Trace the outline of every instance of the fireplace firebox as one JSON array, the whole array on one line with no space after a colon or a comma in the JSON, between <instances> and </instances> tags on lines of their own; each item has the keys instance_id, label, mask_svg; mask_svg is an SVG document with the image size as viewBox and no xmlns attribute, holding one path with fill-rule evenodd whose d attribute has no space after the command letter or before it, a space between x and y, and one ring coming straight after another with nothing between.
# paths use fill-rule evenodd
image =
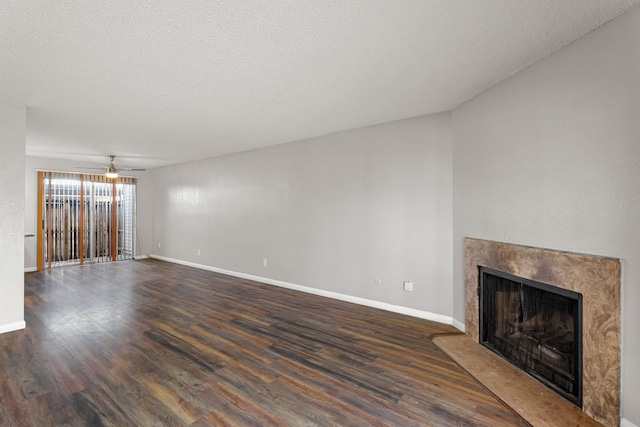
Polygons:
<instances>
[{"instance_id":1,"label":"fireplace firebox","mask_svg":"<svg viewBox=\"0 0 640 427\"><path fill-rule=\"evenodd\" d=\"M540 381L579 407L582 407L582 294L484 267L479 267L479 342Z\"/></svg>"}]
</instances>

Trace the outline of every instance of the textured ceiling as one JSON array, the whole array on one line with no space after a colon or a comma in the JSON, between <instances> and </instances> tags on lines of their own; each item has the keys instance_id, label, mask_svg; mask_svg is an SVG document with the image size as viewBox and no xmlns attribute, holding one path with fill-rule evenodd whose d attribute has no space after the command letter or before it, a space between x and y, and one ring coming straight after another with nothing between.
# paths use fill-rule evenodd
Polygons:
<instances>
[{"instance_id":1,"label":"textured ceiling","mask_svg":"<svg viewBox=\"0 0 640 427\"><path fill-rule=\"evenodd\" d=\"M0 101L28 105L27 155L100 162L106 154L118 154L119 165L152 167L235 152L403 118L449 110L629 9L640 0L307 0L252 1L244 0L156 1L59 1L0 0Z\"/></svg>"}]
</instances>

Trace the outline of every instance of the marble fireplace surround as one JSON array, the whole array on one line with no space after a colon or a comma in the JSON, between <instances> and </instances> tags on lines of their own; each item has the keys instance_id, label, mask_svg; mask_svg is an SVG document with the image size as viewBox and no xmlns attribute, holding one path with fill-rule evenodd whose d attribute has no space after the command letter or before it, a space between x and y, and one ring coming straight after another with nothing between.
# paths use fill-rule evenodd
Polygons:
<instances>
[{"instance_id":1,"label":"marble fireplace surround","mask_svg":"<svg viewBox=\"0 0 640 427\"><path fill-rule=\"evenodd\" d=\"M583 294L583 412L606 426L617 426L619 422L620 402L620 318L621 272L620 261L616 259L544 249L470 238L465 238L465 272L466 334L475 342L479 342L478 267L483 266Z\"/></svg>"}]
</instances>

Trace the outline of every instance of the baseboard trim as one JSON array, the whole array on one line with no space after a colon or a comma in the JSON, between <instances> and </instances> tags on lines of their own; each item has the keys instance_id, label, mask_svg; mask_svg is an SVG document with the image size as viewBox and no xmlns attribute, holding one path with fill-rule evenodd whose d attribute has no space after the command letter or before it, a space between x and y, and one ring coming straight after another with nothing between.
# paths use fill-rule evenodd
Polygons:
<instances>
[{"instance_id":1,"label":"baseboard trim","mask_svg":"<svg viewBox=\"0 0 640 427\"><path fill-rule=\"evenodd\" d=\"M37 267L27 267L23 269L25 273L31 272L33 272L37 271Z\"/></svg>"},{"instance_id":2,"label":"baseboard trim","mask_svg":"<svg viewBox=\"0 0 640 427\"><path fill-rule=\"evenodd\" d=\"M620 427L638 427L633 423L624 418L622 418L620 423Z\"/></svg>"},{"instance_id":3,"label":"baseboard trim","mask_svg":"<svg viewBox=\"0 0 640 427\"><path fill-rule=\"evenodd\" d=\"M459 320L453 319L452 320L452 326L453 326L460 331L464 333L466 328L464 323L457 321Z\"/></svg>"},{"instance_id":4,"label":"baseboard trim","mask_svg":"<svg viewBox=\"0 0 640 427\"><path fill-rule=\"evenodd\" d=\"M384 310L449 325L452 325L453 320L452 317L426 311L414 309L373 300L333 292L296 284L253 275L190 262L153 254L148 257L187 266L215 272L254 281L325 297L356 304Z\"/></svg>"},{"instance_id":5,"label":"baseboard trim","mask_svg":"<svg viewBox=\"0 0 640 427\"><path fill-rule=\"evenodd\" d=\"M15 322L7 324L1 325L0 326L0 334L11 332L24 329L26 328L26 323L23 319L23 321Z\"/></svg>"},{"instance_id":6,"label":"baseboard trim","mask_svg":"<svg viewBox=\"0 0 640 427\"><path fill-rule=\"evenodd\" d=\"M147 259L150 257L147 255L138 255L140 256L136 256L135 255L134 260Z\"/></svg>"}]
</instances>

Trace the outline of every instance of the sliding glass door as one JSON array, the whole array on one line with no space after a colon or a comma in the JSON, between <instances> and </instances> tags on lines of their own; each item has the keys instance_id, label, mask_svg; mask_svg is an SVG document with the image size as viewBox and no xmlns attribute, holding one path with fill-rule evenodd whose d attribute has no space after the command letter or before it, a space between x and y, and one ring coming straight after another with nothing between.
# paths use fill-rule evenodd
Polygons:
<instances>
[{"instance_id":1,"label":"sliding glass door","mask_svg":"<svg viewBox=\"0 0 640 427\"><path fill-rule=\"evenodd\" d=\"M41 225L38 235L38 269L51 268L65 265L104 262L117 260L132 259L134 255L135 217L135 178L126 178L108 179L101 175L95 175L42 171L38 172L39 218Z\"/></svg>"}]
</instances>

